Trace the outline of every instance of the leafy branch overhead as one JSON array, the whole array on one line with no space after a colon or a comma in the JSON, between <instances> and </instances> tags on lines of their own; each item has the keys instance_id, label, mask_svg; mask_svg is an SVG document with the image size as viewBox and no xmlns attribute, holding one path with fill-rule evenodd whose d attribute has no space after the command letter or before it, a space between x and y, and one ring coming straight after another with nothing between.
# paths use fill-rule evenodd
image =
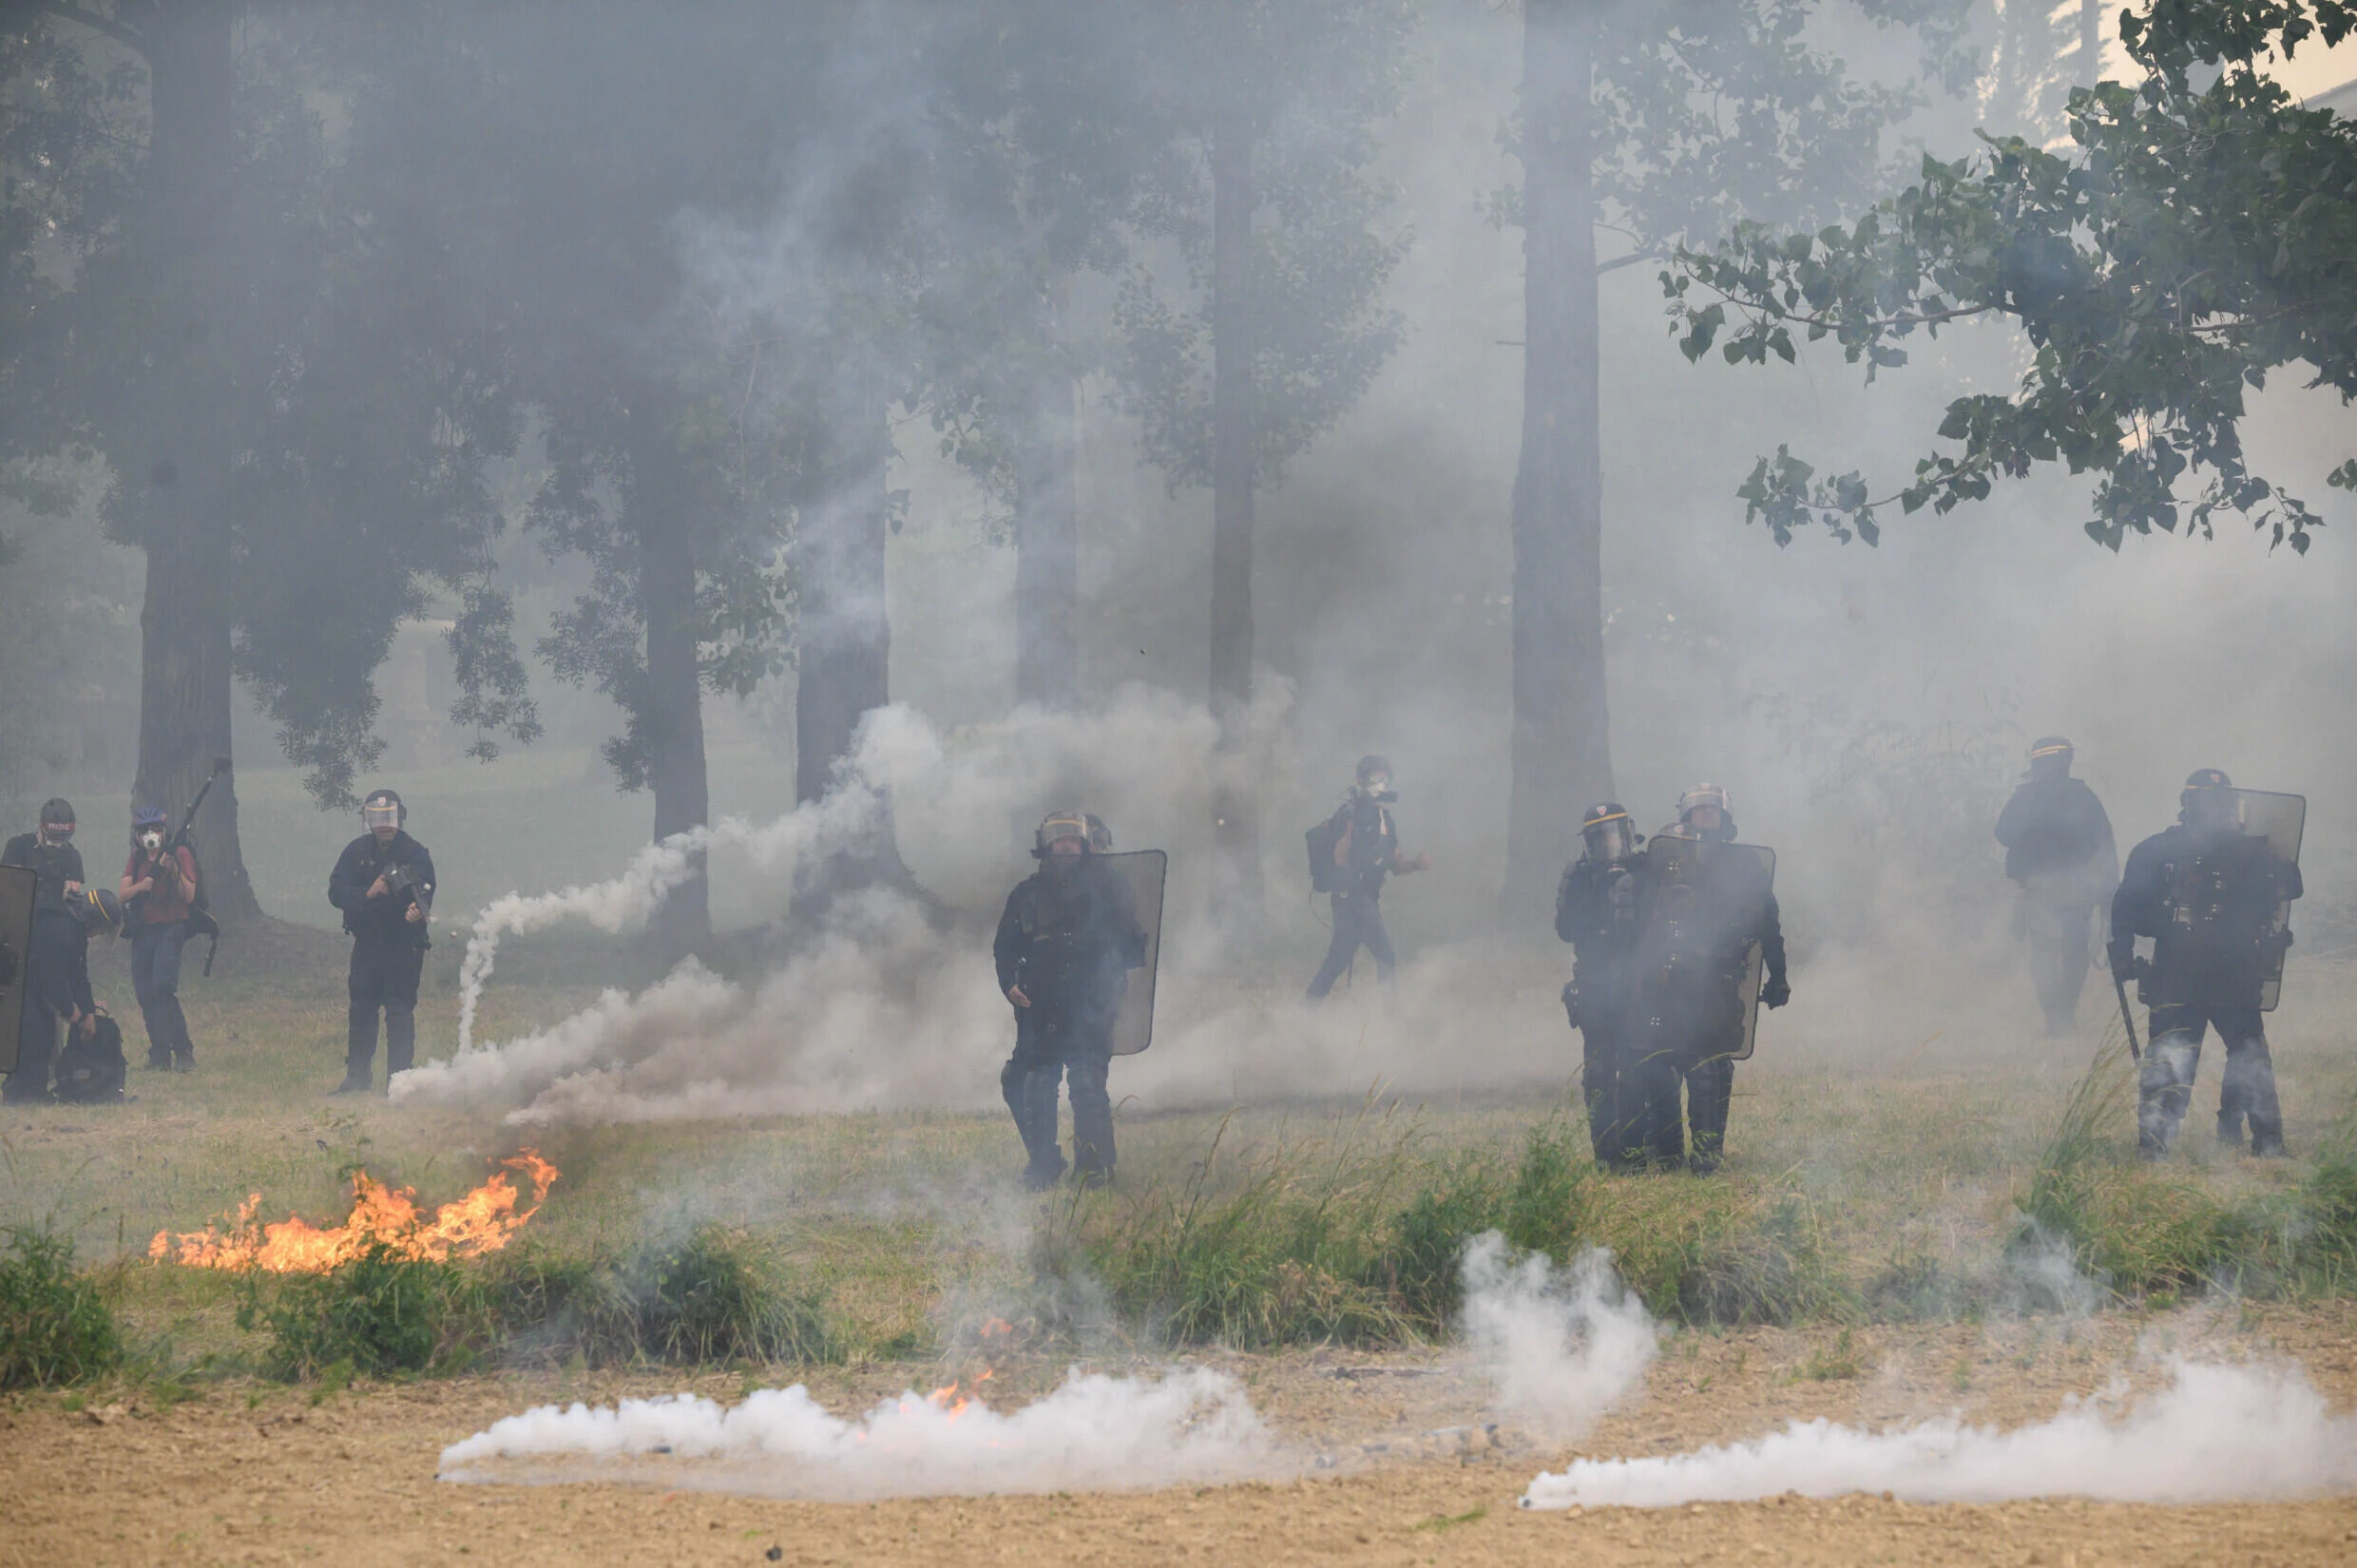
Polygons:
<instances>
[{"instance_id":1,"label":"leafy branch overhead","mask_svg":"<svg viewBox=\"0 0 2357 1568\"><path fill-rule=\"evenodd\" d=\"M2139 87L2106 82L2069 96L2070 149L2053 153L2016 138L1984 138L1984 152L1951 163L1926 158L1918 182L1849 225L1792 235L1747 223L1709 252L1681 248L1661 277L1678 346L1694 361L1715 347L1730 365L1794 359L1797 343L1833 339L1867 376L1907 363L1907 340L1976 316L2010 318L2028 337L2033 358L2015 392L1955 398L1937 431L1953 448L1922 457L1909 483L1878 497L1857 471L1827 477L1785 448L1759 461L1737 493L1782 544L1811 522L1874 543L1882 509L1947 511L2046 463L2101 475L2087 533L2116 550L2128 531L2210 530L2218 512L2235 511L2302 553L2320 519L2304 502L2249 468L2239 432L2249 392L2295 360L2314 373L2308 383L2357 397L2357 126L2328 111L2301 109L2255 63L2314 39L2330 46L2357 29L2357 7L2341 0L2157 0L2119 21L2129 56L2151 74ZM2329 474L2331 486L2357 489L2356 455ZM2189 506L2177 488L2189 477L2201 483Z\"/></svg>"}]
</instances>

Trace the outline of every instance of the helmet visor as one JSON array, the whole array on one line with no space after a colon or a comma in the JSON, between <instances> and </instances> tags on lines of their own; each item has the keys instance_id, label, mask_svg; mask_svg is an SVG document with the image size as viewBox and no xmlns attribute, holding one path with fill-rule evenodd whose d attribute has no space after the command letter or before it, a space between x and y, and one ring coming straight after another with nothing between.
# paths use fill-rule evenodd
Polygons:
<instances>
[{"instance_id":1,"label":"helmet visor","mask_svg":"<svg viewBox=\"0 0 2357 1568\"><path fill-rule=\"evenodd\" d=\"M395 802L372 802L364 804L362 812L364 826L372 832L387 828L398 829L400 822L400 808Z\"/></svg>"},{"instance_id":2,"label":"helmet visor","mask_svg":"<svg viewBox=\"0 0 2357 1568\"><path fill-rule=\"evenodd\" d=\"M1634 835L1630 821L1624 814L1592 823L1583 829L1583 837L1589 857L1607 863L1625 859L1635 849Z\"/></svg>"}]
</instances>

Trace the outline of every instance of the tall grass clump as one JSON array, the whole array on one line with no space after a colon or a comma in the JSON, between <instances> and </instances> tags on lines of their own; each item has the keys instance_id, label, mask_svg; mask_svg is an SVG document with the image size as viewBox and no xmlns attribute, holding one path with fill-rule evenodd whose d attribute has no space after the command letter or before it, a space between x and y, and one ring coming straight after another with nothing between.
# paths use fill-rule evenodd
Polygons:
<instances>
[{"instance_id":1,"label":"tall grass clump","mask_svg":"<svg viewBox=\"0 0 2357 1568\"><path fill-rule=\"evenodd\" d=\"M1561 1116L1530 1130L1520 1145L1426 1155L1418 1130L1359 1127L1332 1144L1313 1140L1222 1157L1225 1124L1179 1182L1073 1202L1054 1215L1042 1238L1041 1272L1053 1276L1083 1270L1103 1284L1121 1313L1165 1343L1218 1342L1241 1348L1332 1341L1380 1343L1446 1333L1461 1305L1461 1256L1469 1238L1495 1230L1516 1248L1566 1261L1592 1247L1603 1247L1654 1312L1696 1323L1781 1323L1848 1311L1849 1295L1826 1254L1813 1209L1781 1189L1764 1196L1676 1174L1607 1179L1592 1165L1582 1126Z\"/></svg>"},{"instance_id":2,"label":"tall grass clump","mask_svg":"<svg viewBox=\"0 0 2357 1568\"><path fill-rule=\"evenodd\" d=\"M261 1364L266 1374L291 1382L331 1374L376 1376L463 1369L473 1365L493 1335L494 1324L479 1282L460 1264L406 1256L380 1241L363 1253L327 1272L281 1275L267 1285L259 1276L246 1275L236 1318L240 1329L266 1331L270 1340Z\"/></svg>"},{"instance_id":3,"label":"tall grass clump","mask_svg":"<svg viewBox=\"0 0 2357 1568\"><path fill-rule=\"evenodd\" d=\"M0 1256L0 1389L56 1386L87 1380L116 1369L124 1360L124 1340L115 1317L95 1282L74 1269L72 1241L45 1224L13 1229Z\"/></svg>"},{"instance_id":4,"label":"tall grass clump","mask_svg":"<svg viewBox=\"0 0 2357 1568\"><path fill-rule=\"evenodd\" d=\"M499 1255L486 1266L486 1285L501 1325L505 1350L513 1359L582 1359L593 1366L826 1362L841 1359L841 1348L816 1293L795 1288L776 1248L743 1231L708 1224L675 1241L647 1243L627 1254L563 1254L533 1249Z\"/></svg>"}]
</instances>

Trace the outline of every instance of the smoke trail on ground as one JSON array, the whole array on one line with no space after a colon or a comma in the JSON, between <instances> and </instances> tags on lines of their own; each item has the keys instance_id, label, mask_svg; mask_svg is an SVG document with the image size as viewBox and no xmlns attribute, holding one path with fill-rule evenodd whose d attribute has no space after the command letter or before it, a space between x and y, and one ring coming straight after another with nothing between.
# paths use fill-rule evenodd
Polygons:
<instances>
[{"instance_id":1,"label":"smoke trail on ground","mask_svg":"<svg viewBox=\"0 0 2357 1568\"><path fill-rule=\"evenodd\" d=\"M2072 1402L2048 1422L2009 1431L1943 1420L1875 1433L1816 1420L1758 1440L1664 1458L1577 1461L1562 1473L1541 1473L1521 1501L1525 1508L1562 1508L1576 1504L1650 1506L1763 1498L1792 1490L1814 1498L1885 1490L1908 1501L1975 1502L2065 1495L2110 1501L2180 1503L2302 1497L2357 1489L2357 1418L2331 1416L2322 1396L2296 1367L2255 1368L2176 1361L2166 1388L2131 1402L2119 1387L2097 1399Z\"/></svg>"},{"instance_id":2,"label":"smoke trail on ground","mask_svg":"<svg viewBox=\"0 0 2357 1568\"><path fill-rule=\"evenodd\" d=\"M1051 1394L1009 1415L983 1404L905 1393L851 1421L829 1414L802 1386L757 1391L733 1408L686 1395L623 1402L614 1407L544 1406L511 1417L443 1451L437 1472L446 1481L543 1480L581 1476L660 1477L665 1484L830 1500L1148 1488L1175 1483L1236 1481L1269 1472L1275 1446L1239 1383L1215 1370L1196 1368L1151 1380L1074 1372Z\"/></svg>"},{"instance_id":3,"label":"smoke trail on ground","mask_svg":"<svg viewBox=\"0 0 2357 1568\"><path fill-rule=\"evenodd\" d=\"M1466 1343L1493 1378L1495 1409L1550 1442L1574 1439L1638 1386L1657 1350L1658 1327L1611 1269L1609 1252L1591 1249L1567 1268L1558 1269L1543 1252L1516 1262L1503 1235L1491 1231L1470 1243L1462 1267L1466 1293L1461 1327Z\"/></svg>"}]
</instances>

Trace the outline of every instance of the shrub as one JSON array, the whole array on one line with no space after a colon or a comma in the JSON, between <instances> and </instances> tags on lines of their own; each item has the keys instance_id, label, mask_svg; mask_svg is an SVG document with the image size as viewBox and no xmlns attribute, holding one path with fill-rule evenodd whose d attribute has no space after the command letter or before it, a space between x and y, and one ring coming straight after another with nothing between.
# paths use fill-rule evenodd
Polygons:
<instances>
[{"instance_id":1,"label":"shrub","mask_svg":"<svg viewBox=\"0 0 2357 1568\"><path fill-rule=\"evenodd\" d=\"M115 1369L124 1360L123 1339L114 1316L95 1283L73 1269L73 1243L45 1224L12 1230L5 1252L0 1252L0 1389L56 1386L86 1380Z\"/></svg>"},{"instance_id":2,"label":"shrub","mask_svg":"<svg viewBox=\"0 0 2357 1568\"><path fill-rule=\"evenodd\" d=\"M267 1329L271 1340L263 1364L268 1374L287 1380L316 1378L333 1368L371 1376L462 1368L474 1363L491 1329L480 1290L461 1265L403 1256L381 1241L360 1255L326 1272L279 1276L268 1291L259 1277L247 1275L236 1320L242 1329Z\"/></svg>"},{"instance_id":3,"label":"shrub","mask_svg":"<svg viewBox=\"0 0 2357 1568\"><path fill-rule=\"evenodd\" d=\"M509 1353L538 1360L579 1356L592 1365L823 1362L840 1358L819 1298L788 1286L785 1270L772 1250L746 1232L704 1225L678 1243L650 1243L625 1257L563 1256L535 1249L499 1256L486 1266L486 1287L500 1321Z\"/></svg>"}]
</instances>

